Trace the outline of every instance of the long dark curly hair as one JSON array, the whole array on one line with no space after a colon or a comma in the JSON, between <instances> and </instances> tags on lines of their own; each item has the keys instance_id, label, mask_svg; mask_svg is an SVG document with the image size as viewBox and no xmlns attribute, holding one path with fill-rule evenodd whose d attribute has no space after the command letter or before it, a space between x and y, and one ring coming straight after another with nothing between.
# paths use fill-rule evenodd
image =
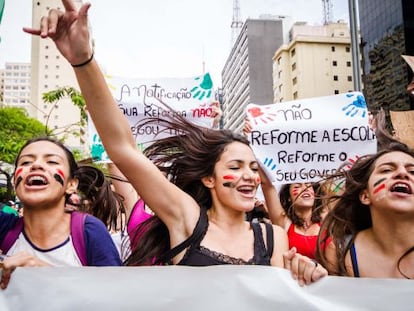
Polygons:
<instances>
[{"instance_id":1,"label":"long dark curly hair","mask_svg":"<svg viewBox=\"0 0 414 311\"><path fill-rule=\"evenodd\" d=\"M341 179L345 180L343 193L332 195L326 200L334 205L323 221L320 232L318 247L316 255L321 264L332 269L331 274L340 275L348 275L345 263L345 259L350 247L356 236L361 231L372 227L372 220L369 206L364 204L360 200L360 193L367 188L368 181L374 169L375 164L378 159L387 153L399 151L407 154L414 158L414 151L404 144L394 138L386 132L384 124L384 118L382 114L377 117L376 132L379 148L377 153L361 157L351 166L349 170L341 170L329 178L336 179ZM335 246L336 252L337 263L336 267L332 267L332 263L327 259L322 245L331 238ZM399 264L403 258L413 251L414 247L410 247L398 260L397 266L402 275L406 277L404 273L400 270Z\"/></svg>"},{"instance_id":2,"label":"long dark curly hair","mask_svg":"<svg viewBox=\"0 0 414 311\"><path fill-rule=\"evenodd\" d=\"M144 154L160 169L169 180L194 198L201 208L206 209L211 208L212 200L210 190L204 186L201 180L203 177L212 176L214 172L214 167L227 145L233 142L240 142L249 146L248 140L243 136L228 130L214 130L197 125L189 121L183 116L174 112L169 106L163 105L164 112L162 117L152 117L145 119L136 126L140 128L155 124L163 128L163 132L177 134L155 141L144 150ZM150 265L165 252L170 249L170 241L168 231L164 223L156 215L135 228L135 233L131 238L131 255L125 261L125 265Z\"/></svg>"},{"instance_id":3,"label":"long dark curly hair","mask_svg":"<svg viewBox=\"0 0 414 311\"><path fill-rule=\"evenodd\" d=\"M295 213L294 203L291 198L290 193L290 188L291 184L284 184L279 191L279 196L281 204L287 216L292 222L295 226L302 227L306 221ZM320 188L318 183L312 183L307 187L312 187L314 191L315 195L315 200L314 204L312 208L311 223L321 223L321 214L322 210L318 194Z\"/></svg>"}]
</instances>

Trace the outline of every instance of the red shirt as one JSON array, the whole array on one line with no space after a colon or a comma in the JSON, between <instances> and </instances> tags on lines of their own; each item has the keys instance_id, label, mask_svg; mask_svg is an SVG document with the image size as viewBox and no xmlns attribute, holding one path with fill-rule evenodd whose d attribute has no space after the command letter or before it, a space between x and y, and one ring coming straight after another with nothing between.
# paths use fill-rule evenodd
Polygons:
<instances>
[{"instance_id":1,"label":"red shirt","mask_svg":"<svg viewBox=\"0 0 414 311\"><path fill-rule=\"evenodd\" d=\"M296 247L298 253L302 255L304 255L312 259L315 259L315 255L317 246L318 235L313 235L309 236L305 235L295 232L295 226L292 222L290 226L287 233L289 242L289 249L293 247Z\"/></svg>"}]
</instances>

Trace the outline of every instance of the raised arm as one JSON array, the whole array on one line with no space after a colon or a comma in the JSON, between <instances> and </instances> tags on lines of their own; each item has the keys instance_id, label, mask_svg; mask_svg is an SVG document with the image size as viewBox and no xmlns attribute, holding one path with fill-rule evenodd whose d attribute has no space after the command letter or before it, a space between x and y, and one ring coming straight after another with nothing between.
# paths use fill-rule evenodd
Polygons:
<instances>
[{"instance_id":1,"label":"raised arm","mask_svg":"<svg viewBox=\"0 0 414 311\"><path fill-rule=\"evenodd\" d=\"M199 206L191 197L167 180L154 164L139 151L127 120L118 107L106 83L103 75L97 63L93 57L87 14L90 7L89 3L83 4L78 12L72 0L62 0L65 12L55 9L50 10L48 17L42 17L39 29L23 28L25 32L45 38L49 37L54 41L58 49L73 67L82 93L95 126L110 158L131 183L145 201L164 222L171 231L172 227L178 235L180 240L187 237L192 231L199 215Z\"/></svg>"},{"instance_id":2,"label":"raised arm","mask_svg":"<svg viewBox=\"0 0 414 311\"><path fill-rule=\"evenodd\" d=\"M277 225L287 230L291 222L287 216L281 204L278 193L275 187L264 172L262 168L259 170L261 179L261 186L266 203L269 216L269 218L273 224Z\"/></svg>"}]
</instances>

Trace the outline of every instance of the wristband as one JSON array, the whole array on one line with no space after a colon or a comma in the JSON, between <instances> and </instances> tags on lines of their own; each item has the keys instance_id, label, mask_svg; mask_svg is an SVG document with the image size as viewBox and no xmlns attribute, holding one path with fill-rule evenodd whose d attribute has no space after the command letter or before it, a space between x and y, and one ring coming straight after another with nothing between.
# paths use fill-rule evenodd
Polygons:
<instances>
[{"instance_id":1,"label":"wristband","mask_svg":"<svg viewBox=\"0 0 414 311\"><path fill-rule=\"evenodd\" d=\"M82 63L78 64L71 64L72 67L76 68L81 67L86 65L92 61L94 57L94 53L92 51L91 57L89 59Z\"/></svg>"}]
</instances>

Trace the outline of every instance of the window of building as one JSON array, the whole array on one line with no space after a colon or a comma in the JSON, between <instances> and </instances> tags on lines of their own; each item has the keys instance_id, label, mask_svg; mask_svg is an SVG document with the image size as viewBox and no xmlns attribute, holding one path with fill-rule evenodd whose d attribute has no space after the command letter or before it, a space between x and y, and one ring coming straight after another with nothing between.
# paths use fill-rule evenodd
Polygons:
<instances>
[{"instance_id":1,"label":"window of building","mask_svg":"<svg viewBox=\"0 0 414 311\"><path fill-rule=\"evenodd\" d=\"M292 80L293 85L296 85L297 83L297 77L294 77Z\"/></svg>"},{"instance_id":2,"label":"window of building","mask_svg":"<svg viewBox=\"0 0 414 311\"><path fill-rule=\"evenodd\" d=\"M277 60L277 64L280 65L281 63L281 58L280 56Z\"/></svg>"},{"instance_id":3,"label":"window of building","mask_svg":"<svg viewBox=\"0 0 414 311\"><path fill-rule=\"evenodd\" d=\"M280 84L278 88L280 93L281 91L282 93L282 84Z\"/></svg>"},{"instance_id":4,"label":"window of building","mask_svg":"<svg viewBox=\"0 0 414 311\"><path fill-rule=\"evenodd\" d=\"M293 63L292 66L292 70L293 72L296 68L296 63Z\"/></svg>"},{"instance_id":5,"label":"window of building","mask_svg":"<svg viewBox=\"0 0 414 311\"><path fill-rule=\"evenodd\" d=\"M346 63L347 67L351 67L351 61L347 61Z\"/></svg>"},{"instance_id":6,"label":"window of building","mask_svg":"<svg viewBox=\"0 0 414 311\"><path fill-rule=\"evenodd\" d=\"M345 47L346 52L350 52L350 47L348 46Z\"/></svg>"},{"instance_id":7,"label":"window of building","mask_svg":"<svg viewBox=\"0 0 414 311\"><path fill-rule=\"evenodd\" d=\"M334 94L339 94L339 90L334 90Z\"/></svg>"},{"instance_id":8,"label":"window of building","mask_svg":"<svg viewBox=\"0 0 414 311\"><path fill-rule=\"evenodd\" d=\"M281 78L282 71L279 71L278 74L278 78Z\"/></svg>"},{"instance_id":9,"label":"window of building","mask_svg":"<svg viewBox=\"0 0 414 311\"><path fill-rule=\"evenodd\" d=\"M335 52L335 46L331 46L331 51L334 52Z\"/></svg>"},{"instance_id":10,"label":"window of building","mask_svg":"<svg viewBox=\"0 0 414 311\"><path fill-rule=\"evenodd\" d=\"M336 75L334 75L333 78L334 81L338 81L338 76Z\"/></svg>"},{"instance_id":11,"label":"window of building","mask_svg":"<svg viewBox=\"0 0 414 311\"><path fill-rule=\"evenodd\" d=\"M298 94L297 91L293 93L293 99L297 99L298 98Z\"/></svg>"},{"instance_id":12,"label":"window of building","mask_svg":"<svg viewBox=\"0 0 414 311\"><path fill-rule=\"evenodd\" d=\"M294 50L296 49L292 49L291 52L291 57L295 56L296 51Z\"/></svg>"},{"instance_id":13,"label":"window of building","mask_svg":"<svg viewBox=\"0 0 414 311\"><path fill-rule=\"evenodd\" d=\"M347 80L349 81L352 81L352 76L347 76Z\"/></svg>"},{"instance_id":14,"label":"window of building","mask_svg":"<svg viewBox=\"0 0 414 311\"><path fill-rule=\"evenodd\" d=\"M337 61L335 59L332 63L333 66L337 66Z\"/></svg>"},{"instance_id":15,"label":"window of building","mask_svg":"<svg viewBox=\"0 0 414 311\"><path fill-rule=\"evenodd\" d=\"M48 55L45 55L45 59L48 59L49 58Z\"/></svg>"}]
</instances>

